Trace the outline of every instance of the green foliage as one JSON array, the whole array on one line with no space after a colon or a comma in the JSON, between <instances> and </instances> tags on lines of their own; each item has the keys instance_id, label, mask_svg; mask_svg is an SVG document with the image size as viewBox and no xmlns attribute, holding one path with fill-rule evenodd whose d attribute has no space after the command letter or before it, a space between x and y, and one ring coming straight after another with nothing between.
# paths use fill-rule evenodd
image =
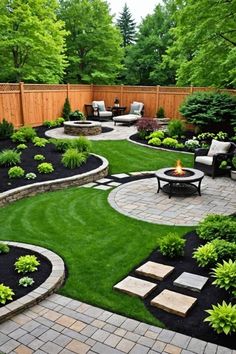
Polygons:
<instances>
[{"instance_id":1,"label":"green foliage","mask_svg":"<svg viewBox=\"0 0 236 354\"><path fill-rule=\"evenodd\" d=\"M89 154L92 148L92 144L90 140L89 140L85 137L81 136L81 137L75 139L71 139L70 141L69 148L73 148L78 150L79 152L83 152Z\"/></svg>"},{"instance_id":2,"label":"green foliage","mask_svg":"<svg viewBox=\"0 0 236 354\"><path fill-rule=\"evenodd\" d=\"M148 144L156 146L160 146L162 144L161 140L157 137L155 137L153 138L149 140L148 139Z\"/></svg>"},{"instance_id":3,"label":"green foliage","mask_svg":"<svg viewBox=\"0 0 236 354\"><path fill-rule=\"evenodd\" d=\"M45 147L48 142L48 140L44 138L36 137L33 139L33 142L34 146L41 147Z\"/></svg>"},{"instance_id":4,"label":"green foliage","mask_svg":"<svg viewBox=\"0 0 236 354\"><path fill-rule=\"evenodd\" d=\"M37 135L35 129L31 127L23 126L11 136L12 141L15 142L23 143L27 141L33 141L33 140L36 136Z\"/></svg>"},{"instance_id":5,"label":"green foliage","mask_svg":"<svg viewBox=\"0 0 236 354\"><path fill-rule=\"evenodd\" d=\"M164 132L160 130L158 130L154 131L154 132L150 134L148 138L160 138L158 139L163 140L165 138L165 134Z\"/></svg>"},{"instance_id":6,"label":"green foliage","mask_svg":"<svg viewBox=\"0 0 236 354\"><path fill-rule=\"evenodd\" d=\"M16 150L12 149L5 149L0 152L0 166L10 166L15 165L21 162L21 152L17 152Z\"/></svg>"},{"instance_id":7,"label":"green foliage","mask_svg":"<svg viewBox=\"0 0 236 354\"><path fill-rule=\"evenodd\" d=\"M159 107L159 108L156 113L156 117L159 118L165 118L165 114L164 109L163 107Z\"/></svg>"},{"instance_id":8,"label":"green foliage","mask_svg":"<svg viewBox=\"0 0 236 354\"><path fill-rule=\"evenodd\" d=\"M215 285L226 290L228 290L234 295L232 296L236 296L236 261L233 262L231 259L228 261L223 261L223 263L222 264L218 263L216 267L216 268L213 269L212 276L217 279L212 283Z\"/></svg>"},{"instance_id":9,"label":"green foliage","mask_svg":"<svg viewBox=\"0 0 236 354\"><path fill-rule=\"evenodd\" d=\"M215 138L215 133L205 132L204 133L198 134L197 139L202 143L206 143L210 145L210 144L213 138L214 140Z\"/></svg>"},{"instance_id":10,"label":"green foliage","mask_svg":"<svg viewBox=\"0 0 236 354\"><path fill-rule=\"evenodd\" d=\"M38 161L42 161L46 159L45 158L44 155L40 154L38 154L34 156L34 160Z\"/></svg>"},{"instance_id":11,"label":"green foliage","mask_svg":"<svg viewBox=\"0 0 236 354\"><path fill-rule=\"evenodd\" d=\"M199 224L196 231L200 238L206 241L210 241L216 239L216 238L223 239L224 239L230 242L236 242L236 222L234 218L229 216L220 215L214 214L210 215L209 215L202 220Z\"/></svg>"},{"instance_id":12,"label":"green foliage","mask_svg":"<svg viewBox=\"0 0 236 354\"><path fill-rule=\"evenodd\" d=\"M120 14L119 18L117 20L117 26L119 27L123 40L123 47L126 47L133 44L135 41L136 31L135 29L136 25L134 20L133 19L129 9L126 3L125 3L122 11Z\"/></svg>"},{"instance_id":13,"label":"green foliage","mask_svg":"<svg viewBox=\"0 0 236 354\"><path fill-rule=\"evenodd\" d=\"M37 177L35 173L29 172L31 173L27 173L25 176L25 178L29 180L33 180L37 178L35 177Z\"/></svg>"},{"instance_id":14,"label":"green foliage","mask_svg":"<svg viewBox=\"0 0 236 354\"><path fill-rule=\"evenodd\" d=\"M100 0L67 0L61 2L60 17L65 23L66 28L69 32L66 42L68 62L68 66L65 79L67 82L76 83L110 84L114 82L121 68L121 61L123 54L123 50L121 47L122 40L119 29L113 24L112 17L109 13L109 8L107 2Z\"/></svg>"},{"instance_id":15,"label":"green foliage","mask_svg":"<svg viewBox=\"0 0 236 354\"><path fill-rule=\"evenodd\" d=\"M5 286L2 282L0 285L0 304L5 304L7 300L12 300L12 296L14 296L15 295L11 288L7 286Z\"/></svg>"},{"instance_id":16,"label":"green foliage","mask_svg":"<svg viewBox=\"0 0 236 354\"><path fill-rule=\"evenodd\" d=\"M49 127L47 128L52 128L61 126L65 120L64 118L60 117L55 120L48 120L43 122L43 125Z\"/></svg>"},{"instance_id":17,"label":"green foliage","mask_svg":"<svg viewBox=\"0 0 236 354\"><path fill-rule=\"evenodd\" d=\"M84 163L86 162L86 155L83 153L74 148L70 148L66 150L62 157L62 159L61 161L64 166L71 169L74 169L80 166Z\"/></svg>"},{"instance_id":18,"label":"green foliage","mask_svg":"<svg viewBox=\"0 0 236 354\"><path fill-rule=\"evenodd\" d=\"M65 118L63 119L67 121L69 120L69 116L71 112L71 107L68 97L65 100L65 101L62 112L62 117Z\"/></svg>"},{"instance_id":19,"label":"green foliage","mask_svg":"<svg viewBox=\"0 0 236 354\"><path fill-rule=\"evenodd\" d=\"M22 150L27 149L27 145L23 143L22 144L18 144L16 148L18 149L16 150Z\"/></svg>"},{"instance_id":20,"label":"green foliage","mask_svg":"<svg viewBox=\"0 0 236 354\"><path fill-rule=\"evenodd\" d=\"M222 160L219 166L220 169L226 169L228 165L228 161L227 160L223 160L223 162Z\"/></svg>"},{"instance_id":21,"label":"green foliage","mask_svg":"<svg viewBox=\"0 0 236 354\"><path fill-rule=\"evenodd\" d=\"M9 178L19 178L23 177L25 173L24 169L19 166L13 166L15 167L11 167L8 171L8 174Z\"/></svg>"},{"instance_id":22,"label":"green foliage","mask_svg":"<svg viewBox=\"0 0 236 354\"><path fill-rule=\"evenodd\" d=\"M0 30L1 44L0 59L1 65L0 82L17 82L21 81L28 82L55 83L59 82L62 77L65 66L64 47L64 38L66 34L63 22L57 20L58 10L58 1L54 0L49 1L45 0L26 1L24 0L2 0L0 3Z\"/></svg>"},{"instance_id":23,"label":"green foliage","mask_svg":"<svg viewBox=\"0 0 236 354\"><path fill-rule=\"evenodd\" d=\"M231 242L220 239L216 239L210 242L213 244L215 249L217 253L217 261L228 260L231 258L233 260L235 260L236 258L236 244L235 242Z\"/></svg>"},{"instance_id":24,"label":"green foliage","mask_svg":"<svg viewBox=\"0 0 236 354\"><path fill-rule=\"evenodd\" d=\"M189 123L194 124L202 131L209 132L217 132L223 129L228 133L232 133L232 126L236 125L236 97L233 96L226 93L210 92L196 92L188 96L182 104L179 110Z\"/></svg>"},{"instance_id":25,"label":"green foliage","mask_svg":"<svg viewBox=\"0 0 236 354\"><path fill-rule=\"evenodd\" d=\"M51 142L54 146L56 150L56 151L61 152L65 152L69 147L71 142L70 139L50 139L50 144Z\"/></svg>"},{"instance_id":26,"label":"green foliage","mask_svg":"<svg viewBox=\"0 0 236 354\"><path fill-rule=\"evenodd\" d=\"M25 276L25 277L20 278L19 281L19 285L25 287L27 287L33 285L34 281L33 278Z\"/></svg>"},{"instance_id":27,"label":"green foliage","mask_svg":"<svg viewBox=\"0 0 236 354\"><path fill-rule=\"evenodd\" d=\"M184 254L184 248L186 240L179 236L178 234L174 233L168 233L161 241L159 245L159 249L161 254L168 257L173 258L177 257L185 255Z\"/></svg>"},{"instance_id":28,"label":"green foliage","mask_svg":"<svg viewBox=\"0 0 236 354\"><path fill-rule=\"evenodd\" d=\"M185 125L183 121L179 119L172 119L168 124L167 130L170 137L179 138L184 134L185 130Z\"/></svg>"},{"instance_id":29,"label":"green foliage","mask_svg":"<svg viewBox=\"0 0 236 354\"><path fill-rule=\"evenodd\" d=\"M166 138L162 141L162 143L165 147L169 147L176 148L178 145L178 141L175 139L168 137Z\"/></svg>"},{"instance_id":30,"label":"green foliage","mask_svg":"<svg viewBox=\"0 0 236 354\"><path fill-rule=\"evenodd\" d=\"M224 301L223 300L222 305L218 304L217 305L212 305L212 309L206 311L206 312L211 315L204 319L205 322L210 322L210 326L219 334L221 333L225 333L227 335L231 334L235 332L236 332L236 305L232 305L231 303L228 304Z\"/></svg>"},{"instance_id":31,"label":"green foliage","mask_svg":"<svg viewBox=\"0 0 236 354\"><path fill-rule=\"evenodd\" d=\"M236 168L236 157L235 155L232 159L232 165L235 170Z\"/></svg>"},{"instance_id":32,"label":"green foliage","mask_svg":"<svg viewBox=\"0 0 236 354\"><path fill-rule=\"evenodd\" d=\"M213 244L209 242L209 243L206 244L197 248L198 249L193 252L193 258L196 259L198 265L202 267L208 266L213 264L217 261L218 257L217 252Z\"/></svg>"},{"instance_id":33,"label":"green foliage","mask_svg":"<svg viewBox=\"0 0 236 354\"><path fill-rule=\"evenodd\" d=\"M52 163L44 162L40 164L37 167L39 173L47 174L48 173L52 173L54 170Z\"/></svg>"},{"instance_id":34,"label":"green foliage","mask_svg":"<svg viewBox=\"0 0 236 354\"><path fill-rule=\"evenodd\" d=\"M0 254L4 253L4 254L9 252L10 250L9 246L5 243L1 242L0 243Z\"/></svg>"},{"instance_id":35,"label":"green foliage","mask_svg":"<svg viewBox=\"0 0 236 354\"><path fill-rule=\"evenodd\" d=\"M14 131L14 127L12 123L8 122L7 120L3 118L3 119L0 123L0 140L5 139L6 139L10 138Z\"/></svg>"},{"instance_id":36,"label":"green foliage","mask_svg":"<svg viewBox=\"0 0 236 354\"><path fill-rule=\"evenodd\" d=\"M40 263L35 255L26 255L24 256L20 256L15 263L15 269L16 269L18 273L22 273L33 272L37 270Z\"/></svg>"},{"instance_id":37,"label":"green foliage","mask_svg":"<svg viewBox=\"0 0 236 354\"><path fill-rule=\"evenodd\" d=\"M84 113L78 110L76 110L72 112L69 115L69 120L85 120L86 118L84 114L82 114Z\"/></svg>"},{"instance_id":38,"label":"green foliage","mask_svg":"<svg viewBox=\"0 0 236 354\"><path fill-rule=\"evenodd\" d=\"M171 45L167 52L169 56L168 63L177 69L177 86L183 86L191 85L201 87L206 86L235 87L236 81L236 71L235 66L236 56L235 47L236 43L235 38L235 1L201 0L196 1L192 0L186 1L173 1L177 4L177 8L172 19L175 28L171 32L174 37Z\"/></svg>"},{"instance_id":39,"label":"green foliage","mask_svg":"<svg viewBox=\"0 0 236 354\"><path fill-rule=\"evenodd\" d=\"M200 145L200 144L198 140L194 139L190 139L186 141L185 142L185 148L186 146L188 150L193 151L201 146Z\"/></svg>"}]
</instances>

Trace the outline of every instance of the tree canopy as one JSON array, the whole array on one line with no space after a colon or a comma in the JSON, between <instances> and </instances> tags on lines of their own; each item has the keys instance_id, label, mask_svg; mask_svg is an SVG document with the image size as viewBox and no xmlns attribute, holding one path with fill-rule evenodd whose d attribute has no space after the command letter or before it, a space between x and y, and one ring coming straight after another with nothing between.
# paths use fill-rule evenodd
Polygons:
<instances>
[{"instance_id":1,"label":"tree canopy","mask_svg":"<svg viewBox=\"0 0 236 354\"><path fill-rule=\"evenodd\" d=\"M117 21L117 24L120 29L123 39L123 47L125 47L134 43L135 42L136 32L136 24L132 17L132 15L126 3L125 4L123 10L120 14L120 16Z\"/></svg>"},{"instance_id":2,"label":"tree canopy","mask_svg":"<svg viewBox=\"0 0 236 354\"><path fill-rule=\"evenodd\" d=\"M109 8L106 2L102 0L63 0L61 3L60 18L65 22L66 28L70 33L67 38L67 54L69 65L66 72L65 80L71 82L93 83L100 84L109 84L114 83L116 77L121 67L121 61L123 54L121 46L122 39L119 31L112 21L112 17L109 13Z\"/></svg>"},{"instance_id":3,"label":"tree canopy","mask_svg":"<svg viewBox=\"0 0 236 354\"><path fill-rule=\"evenodd\" d=\"M1 0L0 5L0 60L1 64L0 77L0 81L7 81L14 82L23 80L27 82L41 82L56 83L62 78L66 64L64 53L64 40L66 33L64 29L62 21L57 20L56 13L58 8L58 4L56 0Z\"/></svg>"},{"instance_id":4,"label":"tree canopy","mask_svg":"<svg viewBox=\"0 0 236 354\"><path fill-rule=\"evenodd\" d=\"M235 87L236 81L236 5L236 0L174 0L179 10L175 12L174 18L176 22L176 26L172 31L175 39L168 51L170 63L177 68L177 85L212 86L221 86Z\"/></svg>"}]
</instances>

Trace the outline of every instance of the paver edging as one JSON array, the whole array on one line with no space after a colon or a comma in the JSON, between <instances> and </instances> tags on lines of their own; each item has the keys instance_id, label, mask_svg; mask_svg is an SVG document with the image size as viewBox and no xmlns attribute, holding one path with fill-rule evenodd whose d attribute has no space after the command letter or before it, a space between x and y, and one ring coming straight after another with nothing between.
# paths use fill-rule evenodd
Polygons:
<instances>
[{"instance_id":1,"label":"paver edging","mask_svg":"<svg viewBox=\"0 0 236 354\"><path fill-rule=\"evenodd\" d=\"M60 288L63 283L65 279L65 267L62 258L53 252L42 247L24 243L7 241L2 241L10 246L20 247L29 250L42 254L52 265L52 270L48 278L37 288L32 291L26 295L18 299L11 302L0 309L0 323L4 322L20 312L38 303L45 298L53 293Z\"/></svg>"},{"instance_id":2,"label":"paver edging","mask_svg":"<svg viewBox=\"0 0 236 354\"><path fill-rule=\"evenodd\" d=\"M59 190L67 187L78 186L91 182L95 181L108 175L108 166L109 164L107 159L99 155L92 154L102 160L102 165L95 169L81 174L65 178L58 179L47 181L35 183L9 190L0 194L0 207L4 205L26 197L33 196L40 193L51 191Z\"/></svg>"},{"instance_id":3,"label":"paver edging","mask_svg":"<svg viewBox=\"0 0 236 354\"><path fill-rule=\"evenodd\" d=\"M177 150L172 150L167 148L163 148L149 145L143 143L137 142L129 138L128 136L127 140L132 143L135 144L145 147L157 150L161 150L169 152L180 153L188 154L193 155L195 154L193 152L189 152ZM131 137L133 135L132 133Z\"/></svg>"}]
</instances>

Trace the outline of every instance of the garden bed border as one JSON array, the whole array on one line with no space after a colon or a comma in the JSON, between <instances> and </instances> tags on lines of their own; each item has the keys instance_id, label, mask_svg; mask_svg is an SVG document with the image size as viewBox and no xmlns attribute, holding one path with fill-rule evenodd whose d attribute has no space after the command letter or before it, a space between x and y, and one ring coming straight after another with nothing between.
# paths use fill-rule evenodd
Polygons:
<instances>
[{"instance_id":1,"label":"garden bed border","mask_svg":"<svg viewBox=\"0 0 236 354\"><path fill-rule=\"evenodd\" d=\"M93 182L104 177L108 175L108 164L109 166L108 160L101 156L100 155L92 154L102 160L102 165L95 169L81 174L65 178L58 179L41 182L35 183L28 185L9 190L0 194L0 207L12 202L41 193L63 189L69 187L78 186L89 183L89 182Z\"/></svg>"},{"instance_id":2,"label":"garden bed border","mask_svg":"<svg viewBox=\"0 0 236 354\"><path fill-rule=\"evenodd\" d=\"M1 323L9 319L15 315L32 306L35 305L48 296L58 290L63 283L65 279L65 267L62 258L53 252L49 250L39 246L24 243L7 241L2 241L10 246L19 247L36 252L44 256L52 265L52 270L48 278L38 287L32 291L28 294L22 297L17 300L15 300L0 308L0 323Z\"/></svg>"}]
</instances>

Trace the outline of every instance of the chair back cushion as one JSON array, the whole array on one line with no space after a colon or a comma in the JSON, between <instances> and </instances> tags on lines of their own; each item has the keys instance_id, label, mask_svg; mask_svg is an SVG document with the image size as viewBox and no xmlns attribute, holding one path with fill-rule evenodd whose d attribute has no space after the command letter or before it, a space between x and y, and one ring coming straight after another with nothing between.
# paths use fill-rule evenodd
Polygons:
<instances>
[{"instance_id":1,"label":"chair back cushion","mask_svg":"<svg viewBox=\"0 0 236 354\"><path fill-rule=\"evenodd\" d=\"M98 108L100 112L101 111L106 111L105 106L105 105L104 101L94 101L93 100L92 105L94 108Z\"/></svg>"},{"instance_id":2,"label":"chair back cushion","mask_svg":"<svg viewBox=\"0 0 236 354\"><path fill-rule=\"evenodd\" d=\"M141 115L141 110L142 112L143 106L144 106L142 102L138 102L134 101L131 105L130 114L134 114Z\"/></svg>"},{"instance_id":3,"label":"chair back cushion","mask_svg":"<svg viewBox=\"0 0 236 354\"><path fill-rule=\"evenodd\" d=\"M213 156L217 154L223 154L228 152L231 146L231 144L230 142L226 142L218 141L213 139L209 150L208 152L208 156Z\"/></svg>"}]
</instances>

